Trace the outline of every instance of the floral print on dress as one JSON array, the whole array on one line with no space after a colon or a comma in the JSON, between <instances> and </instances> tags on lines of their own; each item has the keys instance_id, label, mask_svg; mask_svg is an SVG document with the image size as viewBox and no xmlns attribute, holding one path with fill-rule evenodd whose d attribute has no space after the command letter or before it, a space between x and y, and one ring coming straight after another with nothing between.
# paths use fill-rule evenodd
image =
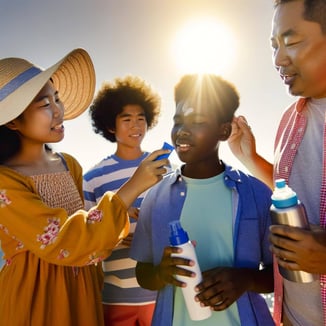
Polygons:
<instances>
[{"instance_id":1,"label":"floral print on dress","mask_svg":"<svg viewBox=\"0 0 326 326\"><path fill-rule=\"evenodd\" d=\"M41 235L37 235L37 241L42 243L40 247L42 249L51 244L54 243L57 238L59 231L60 219L58 218L49 218L48 220L49 224L44 228L44 233Z\"/></svg>"},{"instance_id":2,"label":"floral print on dress","mask_svg":"<svg viewBox=\"0 0 326 326\"><path fill-rule=\"evenodd\" d=\"M15 235L14 235L10 237L12 238L12 239L16 241L17 241L16 250L20 250L24 248L24 246L23 242L18 239L17 239ZM2 224L0 224L0 230L2 231L9 236L10 236L8 228Z\"/></svg>"},{"instance_id":3,"label":"floral print on dress","mask_svg":"<svg viewBox=\"0 0 326 326\"><path fill-rule=\"evenodd\" d=\"M1 224L0 225L0 231L1 229L4 233L9 235L9 231L7 227Z\"/></svg>"},{"instance_id":4,"label":"floral print on dress","mask_svg":"<svg viewBox=\"0 0 326 326\"><path fill-rule=\"evenodd\" d=\"M105 257L100 256L98 257L96 253L93 253L93 254L89 256L89 260L90 259L88 263L86 264L89 265L98 265L96 264L103 261Z\"/></svg>"},{"instance_id":5,"label":"floral print on dress","mask_svg":"<svg viewBox=\"0 0 326 326\"><path fill-rule=\"evenodd\" d=\"M13 236L10 237L17 242L16 249L16 250L20 250L24 248L24 246L23 242L18 239L17 238L14 234Z\"/></svg>"},{"instance_id":6,"label":"floral print on dress","mask_svg":"<svg viewBox=\"0 0 326 326\"><path fill-rule=\"evenodd\" d=\"M19 240L16 246L16 250L20 250L24 248L24 244L20 241Z\"/></svg>"},{"instance_id":7,"label":"floral print on dress","mask_svg":"<svg viewBox=\"0 0 326 326\"><path fill-rule=\"evenodd\" d=\"M103 217L103 212L100 210L96 209L89 211L87 218L87 223L92 224L96 223L97 222L101 222Z\"/></svg>"},{"instance_id":8,"label":"floral print on dress","mask_svg":"<svg viewBox=\"0 0 326 326\"><path fill-rule=\"evenodd\" d=\"M2 208L10 204L11 204L11 200L7 197L6 192L6 190L0 190L0 208Z\"/></svg>"},{"instance_id":9,"label":"floral print on dress","mask_svg":"<svg viewBox=\"0 0 326 326\"><path fill-rule=\"evenodd\" d=\"M58 257L59 260L63 259L69 256L70 254L70 252L69 251L65 249L61 249L59 254Z\"/></svg>"},{"instance_id":10,"label":"floral print on dress","mask_svg":"<svg viewBox=\"0 0 326 326\"><path fill-rule=\"evenodd\" d=\"M10 265L12 264L12 259L6 259L5 261L5 265L9 266Z\"/></svg>"}]
</instances>

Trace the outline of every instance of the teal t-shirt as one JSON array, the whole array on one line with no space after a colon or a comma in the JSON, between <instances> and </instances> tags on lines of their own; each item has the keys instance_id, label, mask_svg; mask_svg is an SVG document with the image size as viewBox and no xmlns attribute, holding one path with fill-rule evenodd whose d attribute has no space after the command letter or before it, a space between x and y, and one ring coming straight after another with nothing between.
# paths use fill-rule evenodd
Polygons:
<instances>
[{"instance_id":1,"label":"teal t-shirt","mask_svg":"<svg viewBox=\"0 0 326 326\"><path fill-rule=\"evenodd\" d=\"M196 240L196 251L199 264L202 271L208 270L220 266L233 266L233 255L234 251L233 244L233 228L232 195L231 190L224 185L223 174L207 179L193 179L184 177L187 185L187 196L182 211L180 219L182 225L189 235L189 240ZM190 320L184 300L181 288L177 287L175 290L174 307L173 325L185 325L189 326L194 325L216 325L231 326L240 325L239 315L236 303L232 304L229 308L221 312L213 312L211 317L202 321L194 321Z\"/></svg>"}]
</instances>

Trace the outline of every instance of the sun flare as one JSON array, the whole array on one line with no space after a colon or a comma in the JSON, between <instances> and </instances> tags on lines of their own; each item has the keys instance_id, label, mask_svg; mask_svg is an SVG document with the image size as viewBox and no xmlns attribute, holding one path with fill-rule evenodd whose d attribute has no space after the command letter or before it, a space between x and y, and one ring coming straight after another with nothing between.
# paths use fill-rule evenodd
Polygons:
<instances>
[{"instance_id":1,"label":"sun flare","mask_svg":"<svg viewBox=\"0 0 326 326\"><path fill-rule=\"evenodd\" d=\"M204 19L202 20L192 21L186 25L177 33L172 46L172 54L178 69L183 73L211 73L222 74L232 65L235 55L235 44L233 36L229 30L226 27L212 19Z\"/></svg>"}]
</instances>

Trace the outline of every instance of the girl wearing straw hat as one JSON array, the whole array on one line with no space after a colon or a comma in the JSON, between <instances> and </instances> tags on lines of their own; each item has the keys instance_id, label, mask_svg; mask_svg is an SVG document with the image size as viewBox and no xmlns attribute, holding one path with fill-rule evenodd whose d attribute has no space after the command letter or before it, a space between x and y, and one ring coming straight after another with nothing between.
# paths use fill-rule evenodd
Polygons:
<instances>
[{"instance_id":1,"label":"girl wearing straw hat","mask_svg":"<svg viewBox=\"0 0 326 326\"><path fill-rule=\"evenodd\" d=\"M104 324L101 301L101 292L103 280L100 261L109 256L113 248L128 234L129 228L127 209L137 197L141 193L159 181L166 172L164 166L169 164L167 159L155 161L158 155L170 152L165 150L156 150L144 160L129 181L115 193L107 192L97 206L87 211L83 211L82 182L82 171L78 162L71 156L65 153L54 153L47 144L61 141L64 136L63 120L77 117L87 109L94 95L95 83L95 75L92 62L87 52L82 49L75 49L53 66L44 70L23 59L17 58L0 59L0 239L6 262L0 273L0 325L76 325L95 326Z\"/></svg>"}]
</instances>

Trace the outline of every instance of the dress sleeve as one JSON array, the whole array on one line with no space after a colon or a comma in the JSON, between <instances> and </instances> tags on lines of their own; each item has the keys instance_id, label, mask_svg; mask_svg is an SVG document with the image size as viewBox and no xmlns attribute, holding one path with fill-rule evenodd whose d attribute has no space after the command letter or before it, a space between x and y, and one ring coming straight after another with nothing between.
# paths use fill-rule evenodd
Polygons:
<instances>
[{"instance_id":1,"label":"dress sleeve","mask_svg":"<svg viewBox=\"0 0 326 326\"><path fill-rule=\"evenodd\" d=\"M129 233L129 223L127 209L124 204L116 194L107 192L98 204L88 211L80 210L69 216L64 208L52 208L43 203L37 192L31 179L6 168L0 168L0 237L5 254L5 259L9 259L20 251L30 251L42 259L54 264L72 266L83 266L99 262L111 254L112 249Z\"/></svg>"}]
</instances>

